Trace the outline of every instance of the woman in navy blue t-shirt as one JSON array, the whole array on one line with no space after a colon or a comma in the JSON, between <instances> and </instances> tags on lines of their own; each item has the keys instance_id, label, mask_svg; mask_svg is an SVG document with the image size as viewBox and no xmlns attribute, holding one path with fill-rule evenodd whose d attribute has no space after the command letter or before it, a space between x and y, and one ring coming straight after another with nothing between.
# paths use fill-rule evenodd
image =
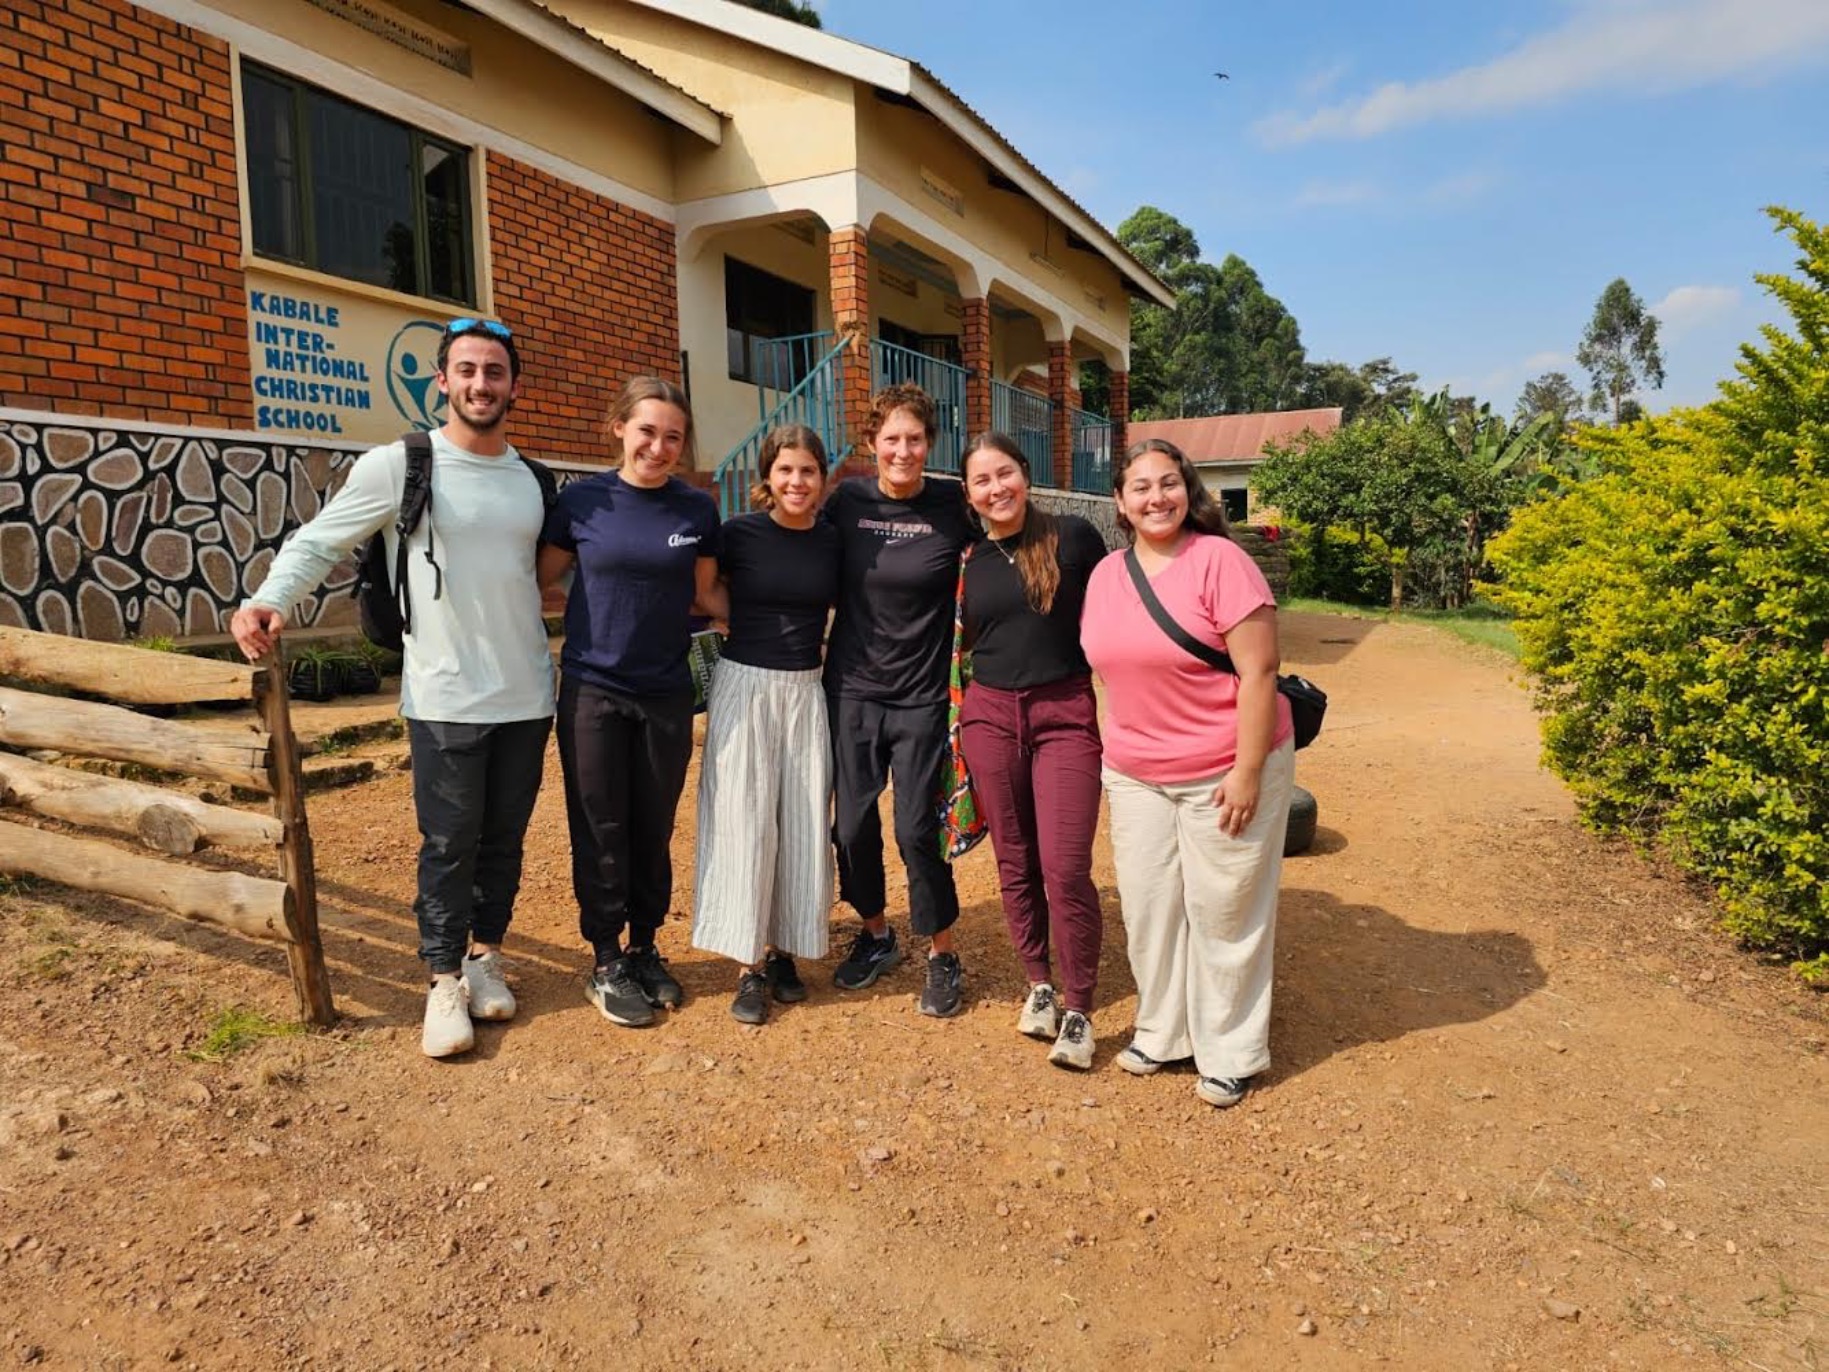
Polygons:
<instances>
[{"instance_id":1,"label":"woman in navy blue t-shirt","mask_svg":"<svg viewBox=\"0 0 1829 1372\"><path fill-rule=\"evenodd\" d=\"M564 487L547 518L537 567L543 588L577 568L566 606L556 732L565 785L575 894L580 908L580 930L596 956L586 995L611 1022L629 1027L651 1024L656 1006L677 1007L683 994L655 948L655 935L670 908L672 889L671 838L692 748L693 687L687 662L693 606L716 589L719 522L715 501L671 474L692 445L692 421L684 392L663 378L635 377L610 409L607 426L619 469Z\"/></svg>"},{"instance_id":2,"label":"woman in navy blue t-shirt","mask_svg":"<svg viewBox=\"0 0 1829 1372\"><path fill-rule=\"evenodd\" d=\"M701 754L693 944L739 963L738 989L730 1011L742 1023L762 1024L771 998L787 1004L807 996L793 959L825 957L833 883L830 826L832 763L821 663L827 618L838 593L841 551L838 531L820 515L828 461L820 436L802 424L774 429L763 442L752 500L759 511L735 517L722 528L720 562L727 598L728 637L712 678L705 745Z\"/></svg>"}]
</instances>

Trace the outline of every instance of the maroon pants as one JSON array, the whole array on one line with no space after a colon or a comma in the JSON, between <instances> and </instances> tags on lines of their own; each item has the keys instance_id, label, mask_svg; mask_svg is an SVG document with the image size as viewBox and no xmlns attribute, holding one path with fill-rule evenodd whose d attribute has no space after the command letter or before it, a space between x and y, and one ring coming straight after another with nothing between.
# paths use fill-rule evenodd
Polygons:
<instances>
[{"instance_id":1,"label":"maroon pants","mask_svg":"<svg viewBox=\"0 0 1829 1372\"><path fill-rule=\"evenodd\" d=\"M1017 953L1031 982L1051 982L1050 949L1058 958L1066 1007L1091 1013L1102 940L1102 912L1089 869L1101 791L1101 746L1091 680L1076 678L1044 686L1005 690L974 682L965 693L961 715L962 745L989 827L997 862L1007 923Z\"/></svg>"}]
</instances>

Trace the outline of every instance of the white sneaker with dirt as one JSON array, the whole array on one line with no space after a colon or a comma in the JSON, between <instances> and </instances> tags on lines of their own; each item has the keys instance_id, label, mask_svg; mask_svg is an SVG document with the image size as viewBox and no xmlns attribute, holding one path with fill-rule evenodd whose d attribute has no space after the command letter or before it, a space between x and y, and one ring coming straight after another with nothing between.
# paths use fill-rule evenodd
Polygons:
<instances>
[{"instance_id":1,"label":"white sneaker with dirt","mask_svg":"<svg viewBox=\"0 0 1829 1372\"><path fill-rule=\"evenodd\" d=\"M1032 986L1019 1018L1018 1028L1020 1033L1030 1037L1046 1040L1055 1038L1059 1028L1059 1005L1054 987L1047 983L1039 983Z\"/></svg>"},{"instance_id":2,"label":"white sneaker with dirt","mask_svg":"<svg viewBox=\"0 0 1829 1372\"><path fill-rule=\"evenodd\" d=\"M1088 1019L1083 1013L1069 1009L1063 1015L1057 1040L1049 1055L1049 1061L1055 1065L1083 1071L1092 1068L1095 1048L1095 1039Z\"/></svg>"},{"instance_id":3,"label":"white sneaker with dirt","mask_svg":"<svg viewBox=\"0 0 1829 1372\"><path fill-rule=\"evenodd\" d=\"M468 1007L468 992L464 981L459 975L443 975L435 978L428 992L422 1036L422 1050L427 1057L442 1058L469 1051L475 1044L474 1032Z\"/></svg>"},{"instance_id":4,"label":"white sneaker with dirt","mask_svg":"<svg viewBox=\"0 0 1829 1372\"><path fill-rule=\"evenodd\" d=\"M505 979L505 968L499 951L466 957L462 965L462 977L468 992L469 1013L472 1020L501 1021L511 1019L516 1012L517 1002Z\"/></svg>"}]
</instances>

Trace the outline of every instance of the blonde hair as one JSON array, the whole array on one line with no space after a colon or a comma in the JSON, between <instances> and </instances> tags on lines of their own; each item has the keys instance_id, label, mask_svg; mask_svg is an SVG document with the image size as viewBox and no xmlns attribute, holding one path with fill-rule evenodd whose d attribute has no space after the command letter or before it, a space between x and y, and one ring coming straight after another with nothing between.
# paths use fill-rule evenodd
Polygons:
<instances>
[{"instance_id":1,"label":"blonde hair","mask_svg":"<svg viewBox=\"0 0 1829 1372\"><path fill-rule=\"evenodd\" d=\"M684 442L682 448L682 465L694 469L697 465L695 429L689 400L681 386L664 378L650 375L637 375L629 379L611 404L602 429L611 446L610 467L621 467L624 456L615 432L615 426L628 420L643 401L659 400L678 409L685 418Z\"/></svg>"},{"instance_id":2,"label":"blonde hair","mask_svg":"<svg viewBox=\"0 0 1829 1372\"><path fill-rule=\"evenodd\" d=\"M775 427L764 439L757 464L758 478L750 493L751 507L756 510L767 511L774 507L775 499L768 480L776 459L785 450L803 450L814 456L820 468L822 487L826 479L828 460L825 445L816 431L804 424L788 424Z\"/></svg>"}]
</instances>

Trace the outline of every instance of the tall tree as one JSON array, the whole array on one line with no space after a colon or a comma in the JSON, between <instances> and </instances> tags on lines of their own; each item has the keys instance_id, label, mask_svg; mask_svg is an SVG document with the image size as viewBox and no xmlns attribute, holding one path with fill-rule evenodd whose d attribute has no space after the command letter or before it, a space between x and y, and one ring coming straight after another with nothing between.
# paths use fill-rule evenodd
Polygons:
<instances>
[{"instance_id":1,"label":"tall tree","mask_svg":"<svg viewBox=\"0 0 1829 1372\"><path fill-rule=\"evenodd\" d=\"M1590 375L1592 383L1591 400L1596 407L1609 404L1615 425L1621 422L1622 402L1643 383L1660 389L1666 376L1657 338L1659 322L1623 278L1616 278L1603 290L1577 351L1577 361Z\"/></svg>"},{"instance_id":2,"label":"tall tree","mask_svg":"<svg viewBox=\"0 0 1829 1372\"><path fill-rule=\"evenodd\" d=\"M1119 226L1118 237L1132 254L1177 293L1173 308L1139 304L1132 314L1131 411L1139 417L1178 417L1287 408L1302 403L1309 377L1297 323L1280 301L1267 292L1255 271L1241 258L1230 254L1218 267L1201 260L1198 240L1187 226L1157 207L1143 206Z\"/></svg>"},{"instance_id":3,"label":"tall tree","mask_svg":"<svg viewBox=\"0 0 1829 1372\"><path fill-rule=\"evenodd\" d=\"M1517 403L1515 414L1518 422L1527 423L1545 414L1553 415L1558 428L1584 418L1584 398L1564 372L1550 371L1525 384Z\"/></svg>"},{"instance_id":4,"label":"tall tree","mask_svg":"<svg viewBox=\"0 0 1829 1372\"><path fill-rule=\"evenodd\" d=\"M764 13L789 20L816 29L823 28L821 17L811 5L789 0L735 0L735 2Z\"/></svg>"}]
</instances>

